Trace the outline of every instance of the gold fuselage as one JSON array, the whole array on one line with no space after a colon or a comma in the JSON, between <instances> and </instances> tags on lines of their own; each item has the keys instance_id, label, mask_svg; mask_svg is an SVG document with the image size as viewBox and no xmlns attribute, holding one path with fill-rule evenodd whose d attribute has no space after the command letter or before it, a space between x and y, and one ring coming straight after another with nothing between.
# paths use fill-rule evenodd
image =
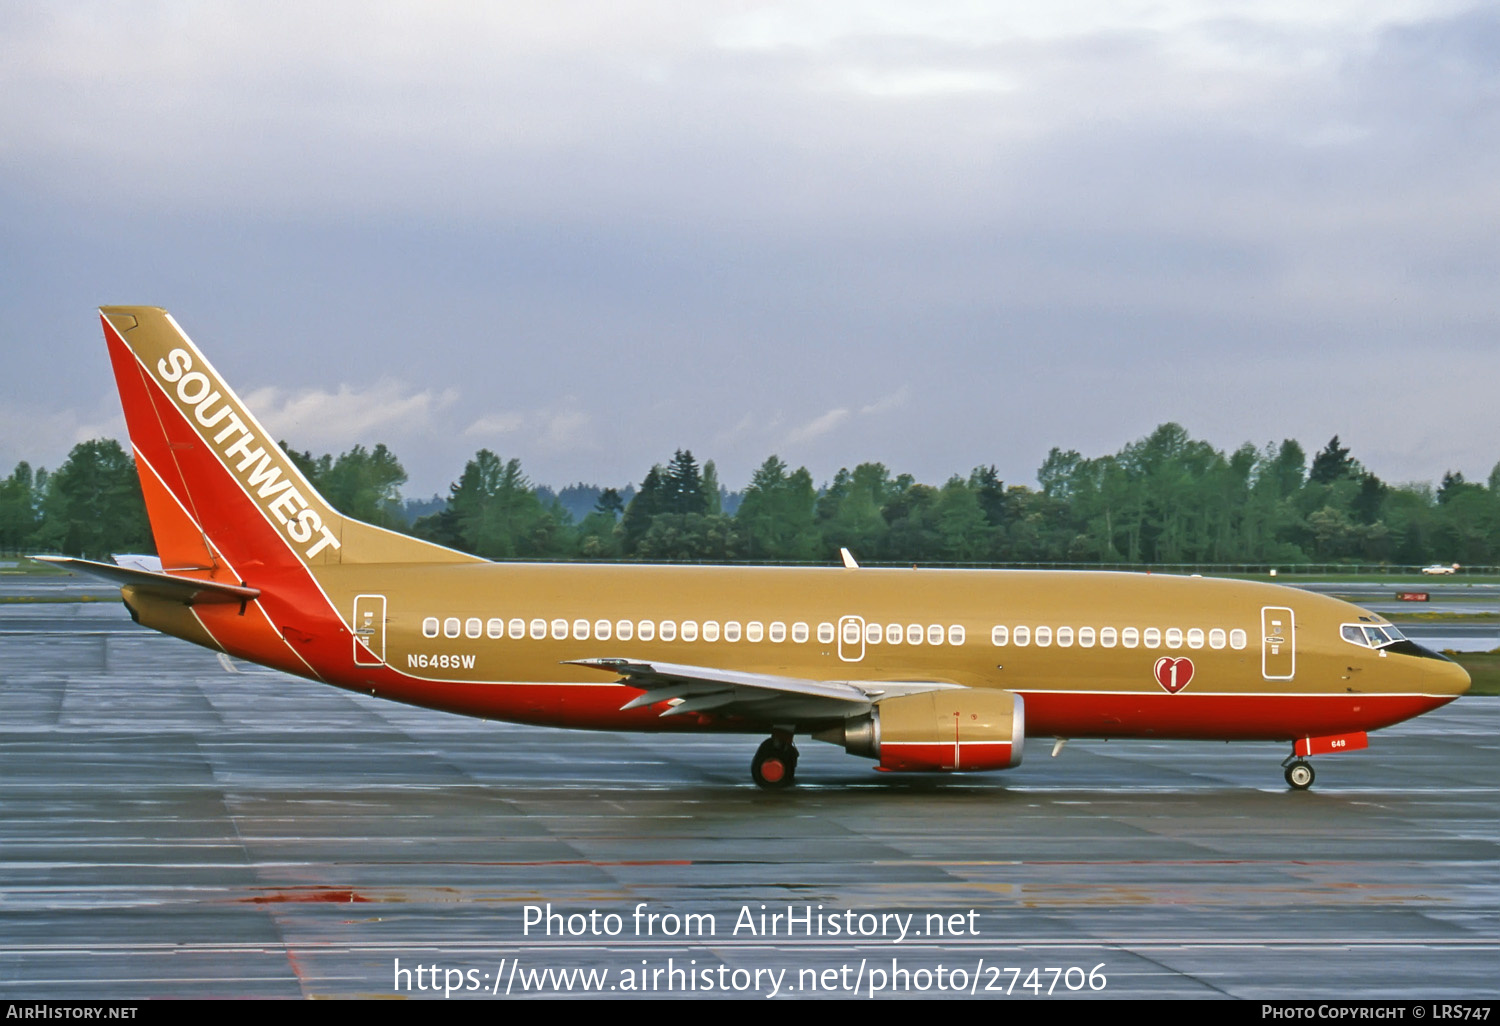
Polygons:
<instances>
[{"instance_id":1,"label":"gold fuselage","mask_svg":"<svg viewBox=\"0 0 1500 1026\"><path fill-rule=\"evenodd\" d=\"M369 564L318 567L314 576L340 621L311 609L303 621L278 625L290 642L346 652L345 665L311 659L305 675L415 703L462 712L565 726L761 730L765 724L698 717L679 723L617 709L636 694L568 661L608 657L674 663L817 680L932 682L1015 691L1026 698L1028 735L1079 737L1159 736L1270 740L1374 729L1441 705L1468 689L1468 676L1455 664L1415 648L1376 650L1343 640L1341 625L1384 622L1380 617L1333 598L1265 583L1133 573L954 570L465 563L427 566ZM1180 689L1170 691L1157 672L1160 660L1182 661ZM1269 609L1290 611L1281 637L1268 637ZM237 654L221 620L213 632L223 647Z\"/></svg>"}]
</instances>

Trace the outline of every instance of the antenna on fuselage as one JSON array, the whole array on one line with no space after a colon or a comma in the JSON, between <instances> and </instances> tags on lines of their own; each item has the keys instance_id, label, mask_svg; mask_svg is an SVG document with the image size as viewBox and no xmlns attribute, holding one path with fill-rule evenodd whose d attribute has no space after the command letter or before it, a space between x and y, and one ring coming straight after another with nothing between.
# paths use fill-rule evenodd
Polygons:
<instances>
[{"instance_id":1,"label":"antenna on fuselage","mask_svg":"<svg viewBox=\"0 0 1500 1026\"><path fill-rule=\"evenodd\" d=\"M849 569L859 569L859 565L850 551L847 547L840 547L840 554L844 568Z\"/></svg>"}]
</instances>

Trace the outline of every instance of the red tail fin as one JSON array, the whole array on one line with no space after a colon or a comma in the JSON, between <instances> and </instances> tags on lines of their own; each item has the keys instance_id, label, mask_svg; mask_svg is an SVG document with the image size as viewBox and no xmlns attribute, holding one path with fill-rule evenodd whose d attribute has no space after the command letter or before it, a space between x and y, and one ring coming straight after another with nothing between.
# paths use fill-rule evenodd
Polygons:
<instances>
[{"instance_id":1,"label":"red tail fin","mask_svg":"<svg viewBox=\"0 0 1500 1026\"><path fill-rule=\"evenodd\" d=\"M343 563L478 562L478 558L346 518L327 504L166 312L154 307L104 307L100 311L159 554L167 571L212 578L228 576L228 566L249 577L255 567L286 569Z\"/></svg>"}]
</instances>

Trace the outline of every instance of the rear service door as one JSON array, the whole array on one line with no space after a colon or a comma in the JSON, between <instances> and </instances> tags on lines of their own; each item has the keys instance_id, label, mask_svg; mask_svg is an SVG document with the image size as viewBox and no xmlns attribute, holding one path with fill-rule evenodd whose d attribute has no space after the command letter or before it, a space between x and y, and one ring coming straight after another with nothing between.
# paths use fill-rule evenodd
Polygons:
<instances>
[{"instance_id":1,"label":"rear service door","mask_svg":"<svg viewBox=\"0 0 1500 1026\"><path fill-rule=\"evenodd\" d=\"M355 664L365 666L380 665L384 663L385 647L386 598L382 595L367 594L356 596L354 604L353 625L354 634L353 655Z\"/></svg>"}]
</instances>

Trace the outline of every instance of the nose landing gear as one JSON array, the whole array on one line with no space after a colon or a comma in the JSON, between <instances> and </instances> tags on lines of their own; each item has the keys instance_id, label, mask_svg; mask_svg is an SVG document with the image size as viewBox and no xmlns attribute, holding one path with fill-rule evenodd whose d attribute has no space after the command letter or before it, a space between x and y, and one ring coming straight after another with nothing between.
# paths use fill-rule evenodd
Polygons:
<instances>
[{"instance_id":1,"label":"nose landing gear","mask_svg":"<svg viewBox=\"0 0 1500 1026\"><path fill-rule=\"evenodd\" d=\"M1294 790L1306 790L1312 785L1315 779L1315 773L1311 764L1300 757L1293 756L1283 762L1284 770L1284 777L1289 787Z\"/></svg>"},{"instance_id":2,"label":"nose landing gear","mask_svg":"<svg viewBox=\"0 0 1500 1026\"><path fill-rule=\"evenodd\" d=\"M771 737L760 744L751 763L751 775L756 784L765 789L781 789L789 787L795 782L795 773L798 757L798 751L792 742L792 734L776 730Z\"/></svg>"}]
</instances>

